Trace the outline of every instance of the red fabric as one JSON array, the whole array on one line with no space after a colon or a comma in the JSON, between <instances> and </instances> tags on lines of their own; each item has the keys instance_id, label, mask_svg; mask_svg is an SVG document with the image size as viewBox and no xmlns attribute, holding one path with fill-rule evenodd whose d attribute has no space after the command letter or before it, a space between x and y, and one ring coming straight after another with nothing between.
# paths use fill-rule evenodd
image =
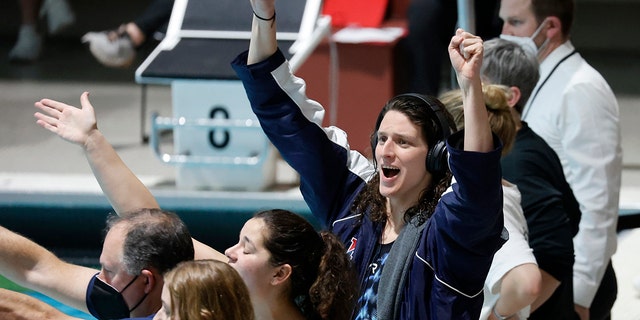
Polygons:
<instances>
[{"instance_id":1,"label":"red fabric","mask_svg":"<svg viewBox=\"0 0 640 320\"><path fill-rule=\"evenodd\" d=\"M323 14L332 16L332 27L343 27L355 25L362 27L379 27L382 23L389 0L324 0Z\"/></svg>"}]
</instances>

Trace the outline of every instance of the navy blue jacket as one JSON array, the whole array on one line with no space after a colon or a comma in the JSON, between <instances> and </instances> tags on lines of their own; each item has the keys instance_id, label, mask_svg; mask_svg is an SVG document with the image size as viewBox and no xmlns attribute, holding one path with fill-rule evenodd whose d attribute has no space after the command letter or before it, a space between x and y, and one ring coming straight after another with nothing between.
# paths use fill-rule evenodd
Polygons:
<instances>
[{"instance_id":1,"label":"navy blue jacket","mask_svg":"<svg viewBox=\"0 0 640 320\"><path fill-rule=\"evenodd\" d=\"M363 282L366 267L371 261L375 245L382 233L382 226L371 221L367 213L354 213L349 210L355 198L375 172L372 163L358 152L349 149L345 133L334 127L322 128L324 110L318 103L306 97L304 81L292 75L282 53L278 50L273 56L262 62L247 67L247 53L240 54L231 64L243 83L252 107L265 133L286 160L300 175L302 195L314 215L344 242ZM478 319L483 301L483 285L494 254L504 242L501 236L503 225L500 158L501 144L496 140L496 149L488 153L466 152L454 147L463 137L462 132L449 137L450 167L456 181L449 192L443 195L432 217L427 221L414 256L407 285L399 290L404 290L400 319Z\"/></svg>"}]
</instances>

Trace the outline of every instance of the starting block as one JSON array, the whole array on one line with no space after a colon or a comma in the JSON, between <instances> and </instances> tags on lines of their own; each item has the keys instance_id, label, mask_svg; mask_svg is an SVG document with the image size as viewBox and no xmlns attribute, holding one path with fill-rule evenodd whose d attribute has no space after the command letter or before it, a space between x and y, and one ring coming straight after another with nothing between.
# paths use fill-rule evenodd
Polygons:
<instances>
[{"instance_id":1,"label":"starting block","mask_svg":"<svg viewBox=\"0 0 640 320\"><path fill-rule=\"evenodd\" d=\"M150 139L151 146L161 161L177 167L176 186L181 189L234 190L256 191L263 190L275 183L277 152L263 132L252 110L241 82L230 67L231 60L239 53L248 49L252 16L249 2L236 0L176 0L165 37L136 71L136 82L143 84L162 84L171 86L173 117L152 116ZM278 16L278 44L289 60L292 69L296 70L322 39L329 34L331 19L326 16L320 16L321 0L280 0L276 5ZM161 137L163 132L173 131L173 150L167 152Z\"/></svg>"},{"instance_id":2,"label":"starting block","mask_svg":"<svg viewBox=\"0 0 640 320\"><path fill-rule=\"evenodd\" d=\"M276 161L277 153L262 131L255 116L252 112L241 82L233 80L176 80L171 83L172 96L173 118L163 118L153 115L152 123L151 147L163 162L177 166L176 185L179 189L214 190L232 190L259 191L267 188L275 183ZM163 152L159 136L166 130L173 130L173 153Z\"/></svg>"}]
</instances>

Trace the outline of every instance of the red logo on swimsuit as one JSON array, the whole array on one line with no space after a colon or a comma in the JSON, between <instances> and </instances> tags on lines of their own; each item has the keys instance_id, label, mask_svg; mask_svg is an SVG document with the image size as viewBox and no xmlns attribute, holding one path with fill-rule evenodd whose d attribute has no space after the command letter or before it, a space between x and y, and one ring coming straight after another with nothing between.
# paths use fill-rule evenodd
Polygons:
<instances>
[{"instance_id":1,"label":"red logo on swimsuit","mask_svg":"<svg viewBox=\"0 0 640 320\"><path fill-rule=\"evenodd\" d=\"M347 254L351 257L349 258L353 259L353 254L355 251L357 243L357 238L353 237L352 238L350 241L350 244L348 249L347 250Z\"/></svg>"}]
</instances>

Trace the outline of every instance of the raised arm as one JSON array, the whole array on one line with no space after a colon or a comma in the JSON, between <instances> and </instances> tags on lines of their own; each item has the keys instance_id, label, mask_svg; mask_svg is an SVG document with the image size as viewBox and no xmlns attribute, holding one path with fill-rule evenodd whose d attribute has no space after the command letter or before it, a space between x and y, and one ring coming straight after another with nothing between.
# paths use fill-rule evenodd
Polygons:
<instances>
[{"instance_id":1,"label":"raised arm","mask_svg":"<svg viewBox=\"0 0 640 320\"><path fill-rule=\"evenodd\" d=\"M121 215L142 208L160 208L153 194L148 189L126 165L118 155L115 150L98 129L94 109L89 100L88 93L84 92L81 96L81 109L64 103L48 99L43 99L34 104L41 112L34 113L39 125L66 140L82 147L89 164L100 186L117 214ZM223 261L228 261L224 254L194 239L195 259L215 259Z\"/></svg>"},{"instance_id":2,"label":"raised arm","mask_svg":"<svg viewBox=\"0 0 640 320\"><path fill-rule=\"evenodd\" d=\"M488 119L488 114L485 107L481 82L480 77L480 72L483 56L483 43L482 39L459 28L452 38L448 49L451 62L454 69L455 69L457 78L463 97L465 120L464 150L468 151L487 152L493 150L493 140Z\"/></svg>"},{"instance_id":3,"label":"raised arm","mask_svg":"<svg viewBox=\"0 0 640 320\"><path fill-rule=\"evenodd\" d=\"M247 63L249 65L260 62L274 54L277 50L276 31L276 23L275 0L251 0L253 12L252 30Z\"/></svg>"},{"instance_id":4,"label":"raised arm","mask_svg":"<svg viewBox=\"0 0 640 320\"><path fill-rule=\"evenodd\" d=\"M80 109L55 100L43 99L34 104L41 112L34 113L39 125L66 140L82 147L89 164L98 182L116 213L121 214L143 208L158 208L159 206L151 192L145 186L126 165L118 155L112 146L98 129L94 109L89 100L89 92L84 92L81 96L80 100L82 108Z\"/></svg>"},{"instance_id":5,"label":"raised arm","mask_svg":"<svg viewBox=\"0 0 640 320\"><path fill-rule=\"evenodd\" d=\"M29 289L40 292L63 303L83 311L88 312L86 305L86 290L91 279L98 271L91 268L70 264L61 260L48 250L32 241L5 228L0 226L0 274L14 282Z\"/></svg>"}]
</instances>

